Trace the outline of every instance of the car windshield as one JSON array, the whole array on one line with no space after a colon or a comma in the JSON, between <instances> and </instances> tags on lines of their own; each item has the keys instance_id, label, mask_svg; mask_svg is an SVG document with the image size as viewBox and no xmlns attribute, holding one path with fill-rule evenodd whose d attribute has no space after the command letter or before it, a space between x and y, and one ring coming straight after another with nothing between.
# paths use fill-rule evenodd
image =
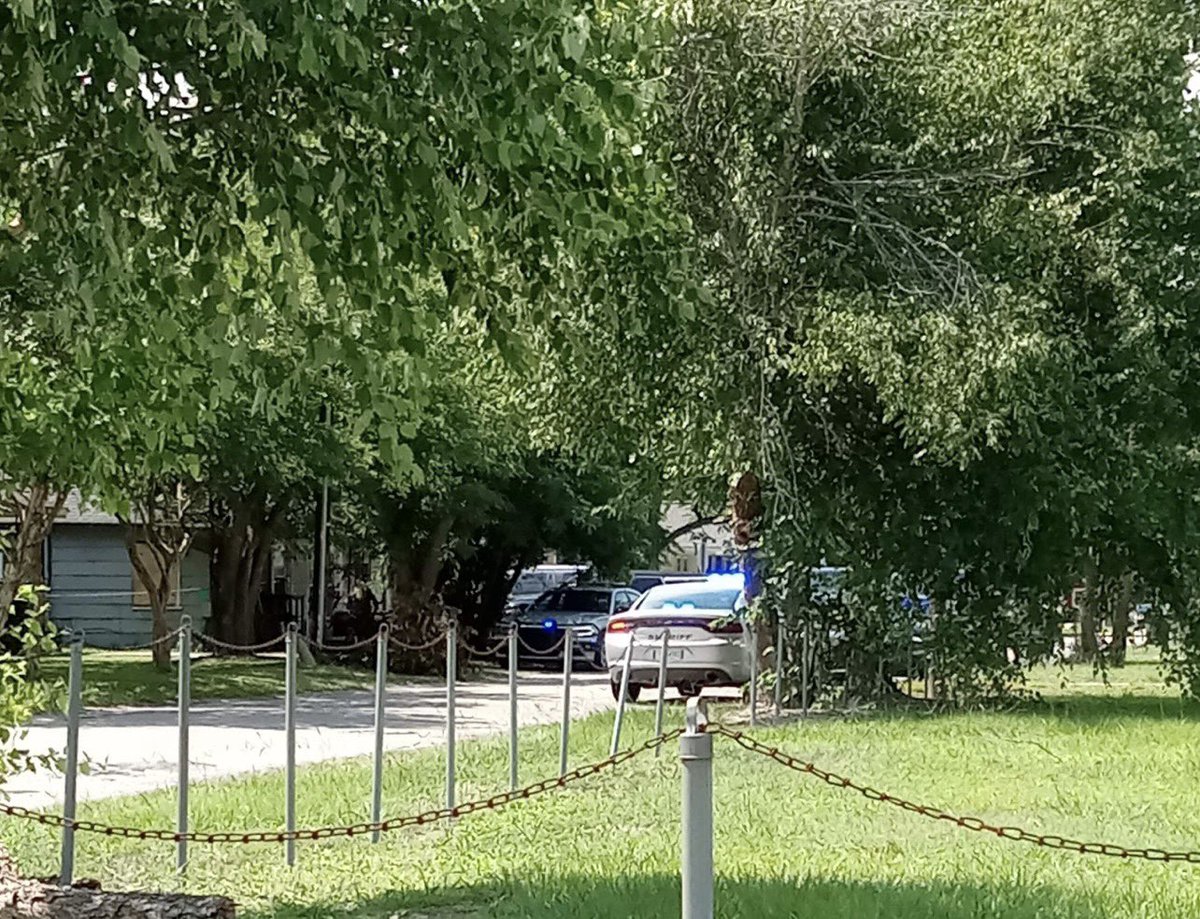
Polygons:
<instances>
[{"instance_id":1,"label":"car windshield","mask_svg":"<svg viewBox=\"0 0 1200 919\"><path fill-rule=\"evenodd\" d=\"M545 579L539 574L531 572L521 573L513 588L513 593L534 593L539 592L545 589L547 585Z\"/></svg>"},{"instance_id":2,"label":"car windshield","mask_svg":"<svg viewBox=\"0 0 1200 919\"><path fill-rule=\"evenodd\" d=\"M711 610L734 610L742 590L735 588L718 588L698 586L690 590L651 591L643 599L639 609L674 609L691 608Z\"/></svg>"},{"instance_id":3,"label":"car windshield","mask_svg":"<svg viewBox=\"0 0 1200 919\"><path fill-rule=\"evenodd\" d=\"M609 612L610 592L606 591L571 588L565 588L552 591L539 598L532 608L544 612L564 611L569 612L601 612L605 613Z\"/></svg>"}]
</instances>

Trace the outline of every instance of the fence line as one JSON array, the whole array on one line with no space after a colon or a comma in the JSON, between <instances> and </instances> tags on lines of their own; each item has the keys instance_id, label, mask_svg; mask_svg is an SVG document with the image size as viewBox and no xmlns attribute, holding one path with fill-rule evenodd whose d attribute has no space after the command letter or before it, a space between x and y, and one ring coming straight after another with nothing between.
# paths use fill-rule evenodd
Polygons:
<instances>
[{"instance_id":1,"label":"fence line","mask_svg":"<svg viewBox=\"0 0 1200 919\"><path fill-rule=\"evenodd\" d=\"M615 767L641 754L668 743L682 734L684 729L679 728L648 740L634 747L599 761L573 769L564 775L547 778L523 787L455 805L389 819L344 825L276 831L256 831L186 832L130 827L83 820L73 820L64 816L0 802L0 815L58 828L118 838L170 842L184 841L205 845L296 842L381 833L453 819L481 811L498 809L509 804L530 799L567 786Z\"/></svg>"},{"instance_id":2,"label":"fence line","mask_svg":"<svg viewBox=\"0 0 1200 919\"><path fill-rule=\"evenodd\" d=\"M722 725L706 725L700 699L688 700L687 730L662 731L663 705L670 640L669 631L650 646L660 648L654 737L640 745L618 753L637 633L630 634L623 662L609 758L568 771L574 631L568 628L556 646L563 649L562 714L558 777L517 788L517 659L521 642L515 625L507 636L510 740L509 791L460 804L456 801L456 702L458 626L452 618L438 640L445 641L446 705L446 804L441 808L403 817L383 819L382 786L389 648L397 644L384 625L371 640L376 643L374 763L369 823L296 829L295 745L298 647L301 639L294 623L281 638L286 642L284 723L286 739L285 831L194 833L188 826L190 663L190 640L210 638L194 631L186 615L175 633L181 654L178 692L179 760L178 817L175 831L121 827L77 819L77 782L82 701L84 633L72 633L63 814L49 814L0 802L0 814L62 829L61 883L69 884L73 878L75 833L92 832L111 836L176 842L178 871L187 868L189 843L284 843L286 863L295 864L297 841L370 834L374 842L390 830L451 819L545 793L617 765L642 752L655 750L679 736L684 779L683 886L685 919L709 919L712 915L712 739L718 736L786 768L911 813L998 838L1082 854L1154 861L1200 864L1200 852L1088 842L988 822L908 800L853 781Z\"/></svg>"},{"instance_id":3,"label":"fence line","mask_svg":"<svg viewBox=\"0 0 1200 919\"><path fill-rule=\"evenodd\" d=\"M270 649L286 642L286 634L282 633L274 638L255 644L241 644L228 642L202 632L194 631L192 637L200 643L217 649L235 652L251 653Z\"/></svg>"},{"instance_id":4,"label":"fence line","mask_svg":"<svg viewBox=\"0 0 1200 919\"><path fill-rule=\"evenodd\" d=\"M146 642L116 647L87 644L86 639L86 633L82 630L64 629L59 634L70 642L78 635L84 648L96 650L113 651L133 651L150 650L160 645L174 642L183 630L183 625L156 639L152 639Z\"/></svg>"},{"instance_id":5,"label":"fence line","mask_svg":"<svg viewBox=\"0 0 1200 919\"><path fill-rule=\"evenodd\" d=\"M822 769L814 764L783 752L777 748L753 739L746 734L720 725L712 725L707 730L711 734L728 738L741 747L799 773L812 776L833 787L853 791L870 800L895 806L911 813L948 823L966 830L989 833L1004 839L1075 852L1079 854L1102 855L1129 859L1200 864L1200 851L1175 851L1144 847L1129 847L1108 843L1088 843L1051 834L1035 833L1016 826L990 824L980 818L957 815L933 806L919 804L856 782L839 774Z\"/></svg>"},{"instance_id":6,"label":"fence line","mask_svg":"<svg viewBox=\"0 0 1200 919\"><path fill-rule=\"evenodd\" d=\"M640 754L658 749L675 738L702 735L726 738L746 750L802 774L809 775L833 787L853 791L872 801L889 804L907 811L971 831L988 833L1004 839L1083 854L1164 862L1200 863L1200 851L1121 846L1113 843L1085 842L1051 834L1034 833L1016 826L991 824L979 818L957 815L933 806L918 804L826 770L720 724L707 725L692 712L703 709L690 699L687 726L660 733L636 746L565 773L485 798L402 817L346 825L276 831L237 831L203 832L137 828L76 819L70 813L55 814L0 802L0 814L61 829L66 833L85 832L120 838L205 844L294 842L389 831L492 809L558 789L616 766Z\"/></svg>"}]
</instances>

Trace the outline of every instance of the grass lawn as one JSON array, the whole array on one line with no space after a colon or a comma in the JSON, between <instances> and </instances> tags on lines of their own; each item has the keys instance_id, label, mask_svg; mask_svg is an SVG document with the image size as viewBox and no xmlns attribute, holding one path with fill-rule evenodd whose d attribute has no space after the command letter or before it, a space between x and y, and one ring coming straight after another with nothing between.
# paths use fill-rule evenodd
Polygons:
<instances>
[{"instance_id":1,"label":"grass lawn","mask_svg":"<svg viewBox=\"0 0 1200 919\"><path fill-rule=\"evenodd\" d=\"M170 671L160 671L153 666L149 651L108 651L89 649L84 652L84 702L87 707L167 704L176 701L178 677L173 663ZM268 657L202 657L192 660L192 698L196 700L282 695L284 683L283 656ZM329 665L299 668L299 688L302 693L372 686L374 681L374 670ZM44 672L49 680L57 680L66 686L69 655L58 654L43 660Z\"/></svg>"},{"instance_id":2,"label":"grass lawn","mask_svg":"<svg viewBox=\"0 0 1200 919\"><path fill-rule=\"evenodd\" d=\"M229 894L241 903L239 915L263 919L333 916L424 919L562 919L566 917L677 917L680 771L673 747L659 759L647 755L566 790L443 826L395 832L375 847L366 839L300 844L298 868L284 869L281 846L194 848L186 889ZM716 740L717 912L723 919L983 919L1177 919L1200 916L1200 866L1135 862L1050 851L958 830L818 783ZM1179 702L1158 683L1151 664L1141 660L1105 687L1085 671L1036 675L1048 702L1003 712L940 715L882 714L847 720L820 718L760 730L760 738L883 790L992 821L1090 840L1185 849L1200 849L1200 705ZM196 830L277 827L282 823L282 783L276 774L194 789L192 822ZM171 844L122 841L79 834L78 874L102 878L107 886L176 888ZM363 820L367 813L371 768L361 761L309 767L299 779L300 823L307 825ZM444 763L437 751L393 756L387 770L386 813L397 816L439 804ZM469 743L460 750L460 800L489 795L506 783L506 745L502 740ZM171 827L175 796L164 793L82 807L83 817L142 826ZM5 820L0 833L27 872L52 873L57 865L58 835L41 827ZM522 778L542 778L556 772L557 736L552 728L523 734ZM572 736L572 763L601 759L606 751L611 721L603 715L576 724ZM633 740L649 737L653 714L641 705L628 723ZM670 724L680 723L682 710L672 706Z\"/></svg>"}]
</instances>

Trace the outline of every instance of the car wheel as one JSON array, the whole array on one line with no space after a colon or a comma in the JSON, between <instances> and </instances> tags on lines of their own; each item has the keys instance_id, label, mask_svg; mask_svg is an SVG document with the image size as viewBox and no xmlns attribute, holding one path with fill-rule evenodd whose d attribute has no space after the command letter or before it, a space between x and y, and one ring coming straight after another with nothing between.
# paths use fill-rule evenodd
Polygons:
<instances>
[{"instance_id":1,"label":"car wheel","mask_svg":"<svg viewBox=\"0 0 1200 919\"><path fill-rule=\"evenodd\" d=\"M639 684L630 683L627 688L627 701L631 703L636 703L640 697L641 687ZM620 697L620 681L615 679L610 679L610 687L614 700L619 701Z\"/></svg>"}]
</instances>

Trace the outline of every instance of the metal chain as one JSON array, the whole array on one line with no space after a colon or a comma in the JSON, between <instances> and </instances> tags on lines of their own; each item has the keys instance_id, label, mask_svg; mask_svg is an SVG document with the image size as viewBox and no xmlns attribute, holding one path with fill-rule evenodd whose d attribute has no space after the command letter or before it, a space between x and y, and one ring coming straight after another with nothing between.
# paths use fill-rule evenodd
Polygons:
<instances>
[{"instance_id":1,"label":"metal chain","mask_svg":"<svg viewBox=\"0 0 1200 919\"><path fill-rule=\"evenodd\" d=\"M150 650L161 645L171 643L183 632L183 628L179 627L163 636L145 643L115 647L89 644L85 640L83 644L85 648L96 650L115 651L133 651Z\"/></svg>"},{"instance_id":2,"label":"metal chain","mask_svg":"<svg viewBox=\"0 0 1200 919\"><path fill-rule=\"evenodd\" d=\"M432 649L445 640L447 633L442 632L424 643L415 645L404 642L392 636L389 639L390 643L401 650L412 652L420 652Z\"/></svg>"},{"instance_id":3,"label":"metal chain","mask_svg":"<svg viewBox=\"0 0 1200 919\"><path fill-rule=\"evenodd\" d=\"M1151 848L1131 848L1114 844L1085 842L1051 834L1039 834L1014 826L992 825L978 818L959 816L937 808L912 802L861 784L780 751L738 732L719 725L708 725L707 732L729 738L746 750L759 754L798 772L812 776L834 787L852 790L873 801L889 804L910 812L972 831L992 834L1000 838L1027 843L1052 849L1072 851L1081 854L1102 855L1126 859L1140 859L1161 862L1182 862L1200 864L1200 851L1174 851Z\"/></svg>"},{"instance_id":4,"label":"metal chain","mask_svg":"<svg viewBox=\"0 0 1200 919\"><path fill-rule=\"evenodd\" d=\"M345 645L330 645L313 640L304 639L310 646L323 652L338 653L349 652L362 649L372 645L377 642L381 630L375 633L366 638L354 643Z\"/></svg>"},{"instance_id":5,"label":"metal chain","mask_svg":"<svg viewBox=\"0 0 1200 919\"><path fill-rule=\"evenodd\" d=\"M192 636L197 640L212 647L237 652L253 652L265 650L283 643L287 637L282 634L270 640L257 644L243 645L226 642L202 632L196 631Z\"/></svg>"},{"instance_id":6,"label":"metal chain","mask_svg":"<svg viewBox=\"0 0 1200 919\"><path fill-rule=\"evenodd\" d=\"M478 650L471 648L467 649L468 656L473 659L483 660L485 661L489 660L500 651L506 649L508 645L508 639L505 638L489 648Z\"/></svg>"},{"instance_id":7,"label":"metal chain","mask_svg":"<svg viewBox=\"0 0 1200 919\"><path fill-rule=\"evenodd\" d=\"M59 814L47 814L16 805L0 803L0 814L57 828L72 826L76 832L89 832L111 837L170 842L186 841L202 844L247 843L275 843L293 840L314 840L362 835L377 831L386 832L458 818L478 811L493 810L555 790L615 767L641 754L655 749L679 737L684 729L677 728L598 762L569 771L560 777L545 779L522 788L461 804L451 808L440 808L413 815L381 821L334 827L322 827L290 831L220 832L210 833L139 829L78 820L73 821Z\"/></svg>"},{"instance_id":8,"label":"metal chain","mask_svg":"<svg viewBox=\"0 0 1200 919\"><path fill-rule=\"evenodd\" d=\"M557 653L565 644L571 632L567 629L563 634L554 644L547 648L538 648L531 645L523 639L518 631L518 642L525 650L532 654L542 656L548 656Z\"/></svg>"}]
</instances>

